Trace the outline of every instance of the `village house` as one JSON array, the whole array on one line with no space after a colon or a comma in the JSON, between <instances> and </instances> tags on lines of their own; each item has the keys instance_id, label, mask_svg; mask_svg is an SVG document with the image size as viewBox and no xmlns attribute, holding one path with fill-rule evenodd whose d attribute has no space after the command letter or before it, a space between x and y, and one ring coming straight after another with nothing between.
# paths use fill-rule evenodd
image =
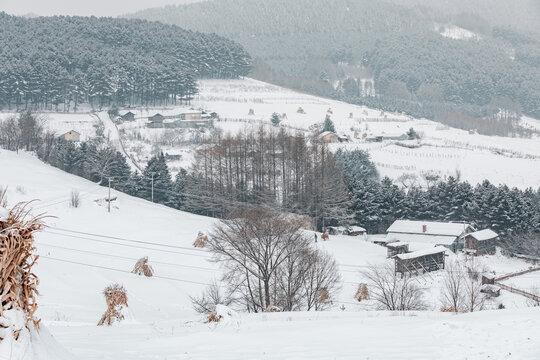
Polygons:
<instances>
[{"instance_id":1,"label":"village house","mask_svg":"<svg viewBox=\"0 0 540 360\"><path fill-rule=\"evenodd\" d=\"M135 114L130 111L121 116L122 121L129 121L127 122L135 121Z\"/></svg>"},{"instance_id":2,"label":"village house","mask_svg":"<svg viewBox=\"0 0 540 360\"><path fill-rule=\"evenodd\" d=\"M62 135L61 134L59 138L65 141L78 142L80 141L80 133L74 130L72 130Z\"/></svg>"},{"instance_id":3,"label":"village house","mask_svg":"<svg viewBox=\"0 0 540 360\"><path fill-rule=\"evenodd\" d=\"M493 231L489 229L485 229L480 231L470 233L465 236L465 252L472 254L477 255L496 254L496 243L498 240L498 234Z\"/></svg>"},{"instance_id":4,"label":"village house","mask_svg":"<svg viewBox=\"0 0 540 360\"><path fill-rule=\"evenodd\" d=\"M163 122L164 122L165 117L162 115L158 113L150 117L148 117L148 121L147 126L149 128L163 128L164 126Z\"/></svg>"},{"instance_id":5,"label":"village house","mask_svg":"<svg viewBox=\"0 0 540 360\"><path fill-rule=\"evenodd\" d=\"M395 274L399 273L403 275L412 274L417 275L422 273L440 270L445 268L445 253L447 248L440 246L429 248L426 249L408 253L400 254L394 256L395 264Z\"/></svg>"},{"instance_id":6,"label":"village house","mask_svg":"<svg viewBox=\"0 0 540 360\"><path fill-rule=\"evenodd\" d=\"M422 243L437 246L443 246L454 252L456 252L464 247L464 239L466 235L475 231L473 227L467 224L458 223L423 221L397 220L388 228L386 237L387 243L390 243L398 241L412 243Z\"/></svg>"}]
</instances>

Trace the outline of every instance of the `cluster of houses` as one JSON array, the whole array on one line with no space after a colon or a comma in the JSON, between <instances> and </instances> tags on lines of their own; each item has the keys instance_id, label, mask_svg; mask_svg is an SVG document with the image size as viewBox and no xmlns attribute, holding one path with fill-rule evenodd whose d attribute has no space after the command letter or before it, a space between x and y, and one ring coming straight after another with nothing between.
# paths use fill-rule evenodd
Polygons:
<instances>
[{"instance_id":1,"label":"cluster of houses","mask_svg":"<svg viewBox=\"0 0 540 360\"><path fill-rule=\"evenodd\" d=\"M471 255L478 255L495 254L498 234L489 229L477 231L474 227L468 224L457 223L397 220L388 228L386 238L377 240L378 243L387 247L387 255L395 260L395 272L403 274L415 274L445 269L445 253L449 250L455 253L462 251ZM427 245L423 248L415 251L410 250L410 243Z\"/></svg>"},{"instance_id":2,"label":"cluster of houses","mask_svg":"<svg viewBox=\"0 0 540 360\"><path fill-rule=\"evenodd\" d=\"M174 115L162 115L160 112L146 118L146 126L149 128L207 128L212 127L213 121L217 115L216 113L209 114L203 111L191 109L189 109ZM115 118L114 120L116 124L121 124L127 122L132 122L136 120L136 116L133 112L129 111L128 112Z\"/></svg>"}]
</instances>

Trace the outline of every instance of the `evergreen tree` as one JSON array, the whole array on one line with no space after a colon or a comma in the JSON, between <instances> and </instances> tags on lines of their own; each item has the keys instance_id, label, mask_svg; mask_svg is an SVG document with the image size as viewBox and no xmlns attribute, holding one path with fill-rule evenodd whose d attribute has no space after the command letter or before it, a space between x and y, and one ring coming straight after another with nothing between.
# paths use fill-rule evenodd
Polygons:
<instances>
[{"instance_id":1,"label":"evergreen tree","mask_svg":"<svg viewBox=\"0 0 540 360\"><path fill-rule=\"evenodd\" d=\"M151 201L152 195L152 183L153 181L154 197L154 202L169 205L172 197L171 193L173 192L173 186L170 173L163 153L159 153L150 159L143 172L142 187L142 193L144 198Z\"/></svg>"},{"instance_id":2,"label":"evergreen tree","mask_svg":"<svg viewBox=\"0 0 540 360\"><path fill-rule=\"evenodd\" d=\"M280 123L281 121L280 116L276 113L274 112L271 117L271 121L273 125L277 127Z\"/></svg>"},{"instance_id":3,"label":"evergreen tree","mask_svg":"<svg viewBox=\"0 0 540 360\"><path fill-rule=\"evenodd\" d=\"M335 128L334 124L330 118L328 117L327 117L324 122L323 125L323 132L331 132L335 133Z\"/></svg>"}]
</instances>

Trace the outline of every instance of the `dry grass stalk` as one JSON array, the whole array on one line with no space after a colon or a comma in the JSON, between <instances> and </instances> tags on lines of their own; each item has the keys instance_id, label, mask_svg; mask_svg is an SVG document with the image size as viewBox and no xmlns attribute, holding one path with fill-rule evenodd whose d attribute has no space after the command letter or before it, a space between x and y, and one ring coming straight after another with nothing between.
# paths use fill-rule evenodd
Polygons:
<instances>
[{"instance_id":1,"label":"dry grass stalk","mask_svg":"<svg viewBox=\"0 0 540 360\"><path fill-rule=\"evenodd\" d=\"M139 259L135 265L132 271L132 273L139 275L143 275L147 277L152 277L154 273L152 266L148 264L148 257L144 257L140 259Z\"/></svg>"},{"instance_id":2,"label":"dry grass stalk","mask_svg":"<svg viewBox=\"0 0 540 360\"><path fill-rule=\"evenodd\" d=\"M98 326L106 325L110 326L116 321L120 321L124 319L122 312L124 306L127 307L127 292L124 287L118 284L113 284L105 288L103 292L107 303L107 309L100 320Z\"/></svg>"},{"instance_id":3,"label":"dry grass stalk","mask_svg":"<svg viewBox=\"0 0 540 360\"><path fill-rule=\"evenodd\" d=\"M216 323L220 321L222 317L221 315L217 315L213 313L212 313L210 314L209 314L206 320L206 323L216 322Z\"/></svg>"},{"instance_id":4,"label":"dry grass stalk","mask_svg":"<svg viewBox=\"0 0 540 360\"><path fill-rule=\"evenodd\" d=\"M6 217L0 220L0 298L1 302L0 311L0 317L6 310L21 310L25 313L27 328L31 323L38 329L40 320L33 318L37 308L36 297L38 293L37 288L39 281L38 277L32 272L32 268L39 256L35 255L34 238L34 233L43 227L43 215L30 216L30 202L16 204L8 213ZM0 195L0 206L6 209L7 203L4 190Z\"/></svg>"},{"instance_id":5,"label":"dry grass stalk","mask_svg":"<svg viewBox=\"0 0 540 360\"><path fill-rule=\"evenodd\" d=\"M364 283L360 283L362 284L359 284L357 291L355 295L355 298L360 302L364 300L369 300L369 292L366 284Z\"/></svg>"},{"instance_id":6,"label":"dry grass stalk","mask_svg":"<svg viewBox=\"0 0 540 360\"><path fill-rule=\"evenodd\" d=\"M203 234L202 232L198 232L197 238L193 244L194 247L199 248L205 248L208 241L208 239L207 235Z\"/></svg>"}]
</instances>

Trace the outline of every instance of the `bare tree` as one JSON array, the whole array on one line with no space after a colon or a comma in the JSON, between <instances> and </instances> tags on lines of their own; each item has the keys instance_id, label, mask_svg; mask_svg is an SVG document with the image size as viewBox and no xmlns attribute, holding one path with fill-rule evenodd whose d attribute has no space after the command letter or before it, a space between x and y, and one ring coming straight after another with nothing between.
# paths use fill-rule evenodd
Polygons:
<instances>
[{"instance_id":1,"label":"bare tree","mask_svg":"<svg viewBox=\"0 0 540 360\"><path fill-rule=\"evenodd\" d=\"M74 189L71 191L70 200L70 206L73 208L78 208L80 205L80 194L78 190Z\"/></svg>"},{"instance_id":2,"label":"bare tree","mask_svg":"<svg viewBox=\"0 0 540 360\"><path fill-rule=\"evenodd\" d=\"M277 305L284 310L289 311L305 309L310 310L321 310L331 304L333 295L339 285L340 279L336 263L330 255L313 249L309 240L300 229L302 224L297 218L266 210L256 209L248 212L244 211L217 225L208 240L207 248L215 254L215 259L223 264L225 269L224 281L228 282L230 294L235 294L236 303L247 311L259 312Z\"/></svg>"},{"instance_id":3,"label":"bare tree","mask_svg":"<svg viewBox=\"0 0 540 360\"><path fill-rule=\"evenodd\" d=\"M271 305L271 282L279 267L287 258L290 253L301 250L307 241L300 230L299 222L288 219L282 214L259 209L241 213L228 220L223 221L215 227L208 242L207 248L215 254L218 261L231 262L246 272L247 280L252 278L257 283L261 282L262 286L258 294L253 294L253 297L258 296L259 310L263 310Z\"/></svg>"},{"instance_id":4,"label":"bare tree","mask_svg":"<svg viewBox=\"0 0 540 360\"><path fill-rule=\"evenodd\" d=\"M446 266L446 272L443 281L441 292L441 301L444 308L457 313L464 309L465 295L466 289L464 269L458 261L449 261Z\"/></svg>"},{"instance_id":5,"label":"bare tree","mask_svg":"<svg viewBox=\"0 0 540 360\"><path fill-rule=\"evenodd\" d=\"M424 310L426 306L424 299L423 290L414 284L412 277L408 276L401 277L395 273L394 269L390 264L379 266L371 266L363 275L371 282L371 298L377 301L381 309L402 311L411 310Z\"/></svg>"},{"instance_id":6,"label":"bare tree","mask_svg":"<svg viewBox=\"0 0 540 360\"><path fill-rule=\"evenodd\" d=\"M474 263L474 260L467 264L466 263L465 290L465 295L464 310L471 312L476 311L483 310L485 302L485 298L481 291L481 275L483 271L479 265Z\"/></svg>"}]
</instances>

